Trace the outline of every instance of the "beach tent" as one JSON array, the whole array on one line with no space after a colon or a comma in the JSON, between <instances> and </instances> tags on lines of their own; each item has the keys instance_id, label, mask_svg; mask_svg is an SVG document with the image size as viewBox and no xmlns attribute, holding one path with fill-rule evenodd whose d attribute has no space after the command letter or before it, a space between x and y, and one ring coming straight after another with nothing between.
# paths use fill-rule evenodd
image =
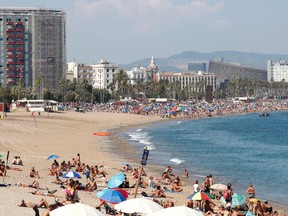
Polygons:
<instances>
[{"instance_id":1,"label":"beach tent","mask_svg":"<svg viewBox=\"0 0 288 216\"><path fill-rule=\"evenodd\" d=\"M163 209L163 207L158 204L151 199L145 198L133 198L135 199L130 199L115 205L114 207L115 209L124 213L139 213L149 215L155 212Z\"/></svg>"},{"instance_id":2,"label":"beach tent","mask_svg":"<svg viewBox=\"0 0 288 216\"><path fill-rule=\"evenodd\" d=\"M104 216L104 214L92 207L92 206L81 203L77 203L75 204L71 204L60 207L54 210L49 213L50 216Z\"/></svg>"},{"instance_id":3,"label":"beach tent","mask_svg":"<svg viewBox=\"0 0 288 216\"><path fill-rule=\"evenodd\" d=\"M189 208L185 206L174 206L176 207L171 207L163 209L152 214L150 215L153 216L173 216L177 215L186 216L203 216L203 213L200 212L195 210L196 209Z\"/></svg>"}]
</instances>

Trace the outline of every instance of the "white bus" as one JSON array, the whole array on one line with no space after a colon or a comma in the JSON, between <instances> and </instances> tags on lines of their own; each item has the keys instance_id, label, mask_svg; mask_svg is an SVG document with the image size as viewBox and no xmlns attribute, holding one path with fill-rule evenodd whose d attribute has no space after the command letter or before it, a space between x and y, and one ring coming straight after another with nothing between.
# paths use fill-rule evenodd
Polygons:
<instances>
[{"instance_id":1,"label":"white bus","mask_svg":"<svg viewBox=\"0 0 288 216\"><path fill-rule=\"evenodd\" d=\"M57 111L57 108L58 102L53 100L28 100L24 99L22 100L18 100L12 103L12 109L19 109L24 108L28 111L32 112L36 112L53 111Z\"/></svg>"}]
</instances>

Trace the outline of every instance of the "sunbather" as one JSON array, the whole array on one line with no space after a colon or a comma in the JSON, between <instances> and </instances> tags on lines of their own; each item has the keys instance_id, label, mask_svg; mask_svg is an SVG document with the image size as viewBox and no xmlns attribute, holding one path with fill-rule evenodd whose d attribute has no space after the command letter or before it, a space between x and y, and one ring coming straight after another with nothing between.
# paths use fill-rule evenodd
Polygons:
<instances>
[{"instance_id":1,"label":"sunbather","mask_svg":"<svg viewBox=\"0 0 288 216\"><path fill-rule=\"evenodd\" d=\"M32 167L29 173L29 176L32 178L40 178L39 173L38 175L38 171L35 170L35 167Z\"/></svg>"}]
</instances>

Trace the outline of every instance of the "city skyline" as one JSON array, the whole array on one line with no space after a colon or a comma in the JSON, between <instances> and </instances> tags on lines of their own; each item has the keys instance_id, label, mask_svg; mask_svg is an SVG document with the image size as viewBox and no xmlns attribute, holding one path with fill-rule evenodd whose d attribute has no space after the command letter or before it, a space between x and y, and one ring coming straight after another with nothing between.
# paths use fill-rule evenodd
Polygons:
<instances>
[{"instance_id":1,"label":"city skyline","mask_svg":"<svg viewBox=\"0 0 288 216\"><path fill-rule=\"evenodd\" d=\"M32 7L50 9L63 9L67 14L67 61L76 60L87 64L98 63L102 58L114 63L127 64L140 59L149 57L164 58L186 51L211 52L215 51L232 50L244 52L252 52L270 54L286 54L287 50L284 45L287 37L287 31L284 27L288 2L282 0L277 2L256 0L252 1L247 0L239 1L224 0L220 1L216 0L91 0L70 0L60 1L52 0L48 1L38 0L23 1L19 0L9 1L0 0L0 7Z\"/></svg>"}]
</instances>

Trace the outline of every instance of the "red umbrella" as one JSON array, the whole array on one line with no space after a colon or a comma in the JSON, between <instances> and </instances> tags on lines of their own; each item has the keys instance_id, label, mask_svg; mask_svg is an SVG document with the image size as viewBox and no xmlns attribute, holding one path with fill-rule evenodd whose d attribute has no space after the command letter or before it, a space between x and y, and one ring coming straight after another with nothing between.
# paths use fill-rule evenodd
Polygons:
<instances>
[{"instance_id":1,"label":"red umbrella","mask_svg":"<svg viewBox=\"0 0 288 216\"><path fill-rule=\"evenodd\" d=\"M113 190L117 190L118 191L126 198L128 198L128 194L129 195L127 191L119 188L113 188Z\"/></svg>"}]
</instances>

